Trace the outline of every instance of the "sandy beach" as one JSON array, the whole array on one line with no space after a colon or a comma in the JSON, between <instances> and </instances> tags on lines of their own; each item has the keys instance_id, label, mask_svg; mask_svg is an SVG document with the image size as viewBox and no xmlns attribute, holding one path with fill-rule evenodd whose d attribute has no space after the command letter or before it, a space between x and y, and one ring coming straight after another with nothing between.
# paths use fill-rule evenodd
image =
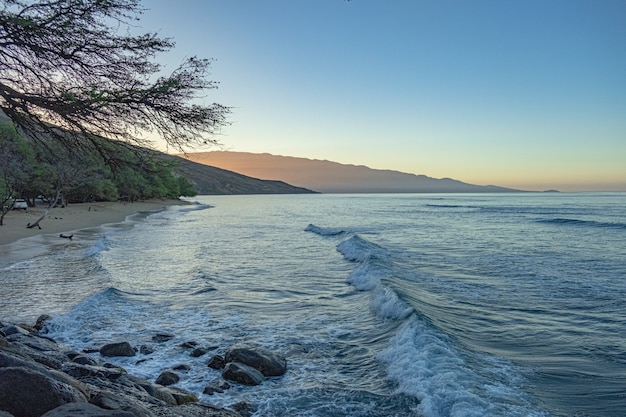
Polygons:
<instances>
[{"instance_id":1,"label":"sandy beach","mask_svg":"<svg viewBox=\"0 0 626 417\"><path fill-rule=\"evenodd\" d=\"M44 205L24 210L13 210L5 216L4 223L0 228L0 245L10 244L24 238L45 234L71 234L72 231L87 228L94 227L105 224L122 222L126 217L135 213L158 211L170 205L188 204L184 201L169 199L155 199L139 202L130 203L118 202L106 202L71 204L63 208L59 207L50 209L45 219L40 222L41 229L36 228L28 229L27 224L35 222L45 211L46 207Z\"/></svg>"}]
</instances>

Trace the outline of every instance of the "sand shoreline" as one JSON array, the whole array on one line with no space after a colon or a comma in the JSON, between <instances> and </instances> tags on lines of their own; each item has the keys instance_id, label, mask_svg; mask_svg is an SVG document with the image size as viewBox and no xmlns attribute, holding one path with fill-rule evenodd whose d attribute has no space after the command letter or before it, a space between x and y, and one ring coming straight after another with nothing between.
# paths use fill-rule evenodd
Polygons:
<instances>
[{"instance_id":1,"label":"sand shoreline","mask_svg":"<svg viewBox=\"0 0 626 417\"><path fill-rule=\"evenodd\" d=\"M4 219L4 225L0 226L0 246L14 243L22 239L40 235L57 234L67 234L77 230L100 226L106 224L123 222L128 216L142 212L155 212L163 210L168 206L189 204L185 201L173 199L153 199L144 201L131 203L121 202L104 202L71 204L63 208L59 207L51 209L45 219L40 222L41 229L36 228L30 229L26 227L28 223L33 223L45 212L46 206L41 206L26 209L26 211L16 210L9 212Z\"/></svg>"}]
</instances>

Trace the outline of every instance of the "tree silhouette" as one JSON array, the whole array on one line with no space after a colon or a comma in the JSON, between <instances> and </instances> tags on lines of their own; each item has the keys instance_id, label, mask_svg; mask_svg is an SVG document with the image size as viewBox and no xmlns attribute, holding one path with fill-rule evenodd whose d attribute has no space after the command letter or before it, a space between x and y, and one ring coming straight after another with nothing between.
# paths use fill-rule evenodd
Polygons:
<instances>
[{"instance_id":1,"label":"tree silhouette","mask_svg":"<svg viewBox=\"0 0 626 417\"><path fill-rule=\"evenodd\" d=\"M217 104L198 104L206 90L217 88L217 83L207 79L210 60L193 57L187 59L169 75L160 75L163 67L155 61L156 55L175 47L171 40L152 33L132 35L133 23L143 11L138 0L46 0L40 1L0 0L0 109L27 137L43 143L52 138L74 152L88 142L110 163L115 158L97 137L107 138L134 145L151 145L150 136L157 135L177 150L209 143L216 143L214 136L226 123L230 108Z\"/></svg>"}]
</instances>

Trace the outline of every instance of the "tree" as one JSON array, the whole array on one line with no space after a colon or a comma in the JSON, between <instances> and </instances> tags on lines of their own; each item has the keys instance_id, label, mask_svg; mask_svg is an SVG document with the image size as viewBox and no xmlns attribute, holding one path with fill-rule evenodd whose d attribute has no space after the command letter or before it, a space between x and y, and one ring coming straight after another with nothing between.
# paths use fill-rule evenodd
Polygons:
<instances>
[{"instance_id":1,"label":"tree","mask_svg":"<svg viewBox=\"0 0 626 417\"><path fill-rule=\"evenodd\" d=\"M174 43L153 33L131 36L131 22L136 21L142 11L137 0L0 0L0 110L31 139L44 143L52 138L73 151L81 148L86 139L94 145L109 165L116 164L116 155L111 153L96 138L100 137L143 146L150 145L147 134L157 134L171 146L179 150L201 144L216 143L214 137L225 124L230 108L217 104L198 104L197 100L204 91L216 88L218 83L208 80L209 60L190 57L169 75L160 75L162 67L154 61L156 55L173 48Z\"/></svg>"}]
</instances>

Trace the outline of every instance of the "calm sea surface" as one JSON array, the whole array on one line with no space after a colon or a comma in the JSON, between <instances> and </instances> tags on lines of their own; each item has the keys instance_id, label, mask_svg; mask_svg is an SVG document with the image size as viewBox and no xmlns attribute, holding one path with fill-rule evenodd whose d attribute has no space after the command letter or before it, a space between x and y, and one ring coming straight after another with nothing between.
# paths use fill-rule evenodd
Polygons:
<instances>
[{"instance_id":1,"label":"calm sea surface","mask_svg":"<svg viewBox=\"0 0 626 417\"><path fill-rule=\"evenodd\" d=\"M257 407L256 416L580 416L607 417L626 416L626 194L543 194L200 196L194 205L174 207L156 214L133 216L122 224L77 232L73 242L47 236L0 247L0 319L32 323L42 312L54 315L52 337L80 350L120 339L156 348L156 353L116 361L133 373L154 380L162 370L183 363L191 365L177 386L195 392L203 400L226 406L243 400ZM220 374L206 366L208 358L239 342L254 343L287 355L289 373L254 387L235 386L224 393L208 396L201 390ZM179 345L189 340L214 349L209 355L194 359ZM175 334L175 339L157 345L151 338L157 331Z\"/></svg>"}]
</instances>

